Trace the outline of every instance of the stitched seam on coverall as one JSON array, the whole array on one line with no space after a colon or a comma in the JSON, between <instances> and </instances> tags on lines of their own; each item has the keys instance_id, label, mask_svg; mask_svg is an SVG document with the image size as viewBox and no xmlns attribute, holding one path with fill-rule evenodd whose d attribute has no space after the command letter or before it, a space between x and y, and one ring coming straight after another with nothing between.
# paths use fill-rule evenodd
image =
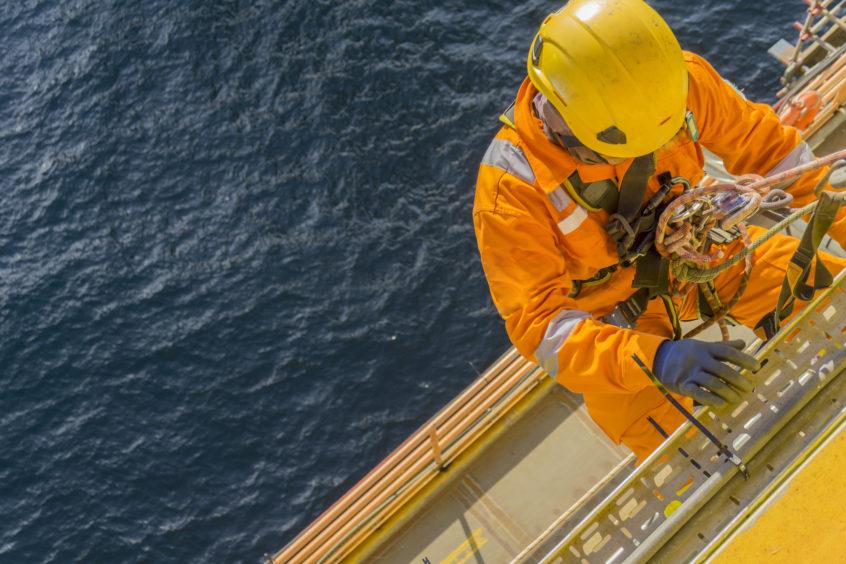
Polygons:
<instances>
[{"instance_id":1,"label":"stitched seam on coverall","mask_svg":"<svg viewBox=\"0 0 846 564\"><path fill-rule=\"evenodd\" d=\"M493 207L475 208L473 211L473 216L475 217L482 214L490 214L503 217L522 218L526 218L533 219L531 215L521 211L504 209L499 204L500 187L503 179L507 173L503 172L496 184Z\"/></svg>"}]
</instances>

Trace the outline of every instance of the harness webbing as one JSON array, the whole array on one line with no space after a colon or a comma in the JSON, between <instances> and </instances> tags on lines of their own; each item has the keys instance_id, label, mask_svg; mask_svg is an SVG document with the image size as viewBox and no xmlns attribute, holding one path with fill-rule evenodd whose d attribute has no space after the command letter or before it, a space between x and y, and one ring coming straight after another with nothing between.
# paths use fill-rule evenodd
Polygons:
<instances>
[{"instance_id":1,"label":"harness webbing","mask_svg":"<svg viewBox=\"0 0 846 564\"><path fill-rule=\"evenodd\" d=\"M584 183L576 172L563 185L579 205L591 211L603 210L611 214L605 229L615 243L621 267L637 267L633 287L638 290L602 319L606 322L620 327L633 328L651 300L660 297L665 305L677 339L682 337L680 322L672 296L678 287L670 288L670 274L678 284L693 283L699 286L700 311L708 314L709 320L684 336L691 337L714 323L719 323L724 337L728 338L725 318L742 297L749 279L752 252L792 224L813 211L813 216L790 262L774 311L762 318L756 327L769 339L778 331L780 324L792 311L796 299L809 301L818 289L829 287L833 281L833 276L820 259L818 250L824 236L833 223L840 208L846 204L846 192L821 192L829 178L822 179L817 188L818 200L795 211L752 242L742 223L736 227L745 244L742 250L717 266L705 267L676 255L670 260L668 249L656 250L656 231L666 226L658 223L658 212L666 196L675 184L687 182L683 179L660 175L659 182L662 186L649 202L643 203L649 181L656 169L655 154L635 158L620 184L618 197L615 182ZM842 151L745 186L749 190L772 185L827 165L834 165L831 170L844 166L846 151ZM748 263L734 298L722 304L712 283L721 274L744 259ZM616 265L599 272L589 280L575 281L572 297L576 298L584 287L603 283L613 275ZM500 117L500 121L515 130L513 103ZM694 141L698 139L698 131L690 114L687 126ZM813 285L806 284L815 261L816 267ZM697 190L689 194L690 186L686 185L685 195L698 198ZM714 226L715 230L728 236L731 231Z\"/></svg>"},{"instance_id":2,"label":"harness webbing","mask_svg":"<svg viewBox=\"0 0 846 564\"><path fill-rule=\"evenodd\" d=\"M821 192L818 201L806 207L815 206L814 213L806 230L788 266L787 271L774 311L762 318L756 326L756 330L762 330L767 340L777 333L783 320L792 313L796 299L807 301L811 300L817 290L831 286L833 279L833 275L820 259L818 250L824 236L833 223L839 210L846 202L846 192ZM815 262L815 273L813 286L807 284L811 269Z\"/></svg>"},{"instance_id":3,"label":"harness webbing","mask_svg":"<svg viewBox=\"0 0 846 564\"><path fill-rule=\"evenodd\" d=\"M654 235L656 215L654 210L644 210L643 203L649 179L655 172L655 156L652 154L635 158L621 183L617 212L610 217L605 229L616 243L618 255L623 266L630 266L650 248Z\"/></svg>"}]
</instances>

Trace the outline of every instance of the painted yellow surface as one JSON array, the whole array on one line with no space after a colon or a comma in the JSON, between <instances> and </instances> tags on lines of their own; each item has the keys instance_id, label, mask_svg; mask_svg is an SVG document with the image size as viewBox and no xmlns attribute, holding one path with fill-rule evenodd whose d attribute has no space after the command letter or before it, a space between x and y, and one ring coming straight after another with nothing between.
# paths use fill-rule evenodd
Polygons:
<instances>
[{"instance_id":1,"label":"painted yellow surface","mask_svg":"<svg viewBox=\"0 0 846 564\"><path fill-rule=\"evenodd\" d=\"M471 536L459 546L446 558L439 564L464 564L476 555L479 551L488 541L484 534L483 529L479 528L472 532Z\"/></svg>"},{"instance_id":2,"label":"painted yellow surface","mask_svg":"<svg viewBox=\"0 0 846 564\"><path fill-rule=\"evenodd\" d=\"M827 562L846 562L846 432L841 432L826 446L793 478L779 498L766 507L758 518L735 538L713 561L720 563L748 563L764 561L768 563Z\"/></svg>"},{"instance_id":3,"label":"painted yellow surface","mask_svg":"<svg viewBox=\"0 0 846 564\"><path fill-rule=\"evenodd\" d=\"M665 508L664 513L665 517L669 518L682 504L682 501L675 500L668 504Z\"/></svg>"}]
</instances>

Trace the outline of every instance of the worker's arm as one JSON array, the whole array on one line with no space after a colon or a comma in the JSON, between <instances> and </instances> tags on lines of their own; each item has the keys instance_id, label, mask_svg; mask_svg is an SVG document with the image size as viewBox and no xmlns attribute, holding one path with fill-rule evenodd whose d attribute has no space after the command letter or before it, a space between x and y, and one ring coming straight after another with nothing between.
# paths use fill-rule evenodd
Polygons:
<instances>
[{"instance_id":1,"label":"worker's arm","mask_svg":"<svg viewBox=\"0 0 846 564\"><path fill-rule=\"evenodd\" d=\"M579 310L576 301L568 297L572 284L567 272L567 263L561 250L556 246L556 236L550 228L517 207L498 206L496 210L475 210L474 223L483 266L495 305L504 319L509 337L522 355L537 362L561 384L576 393L633 393L652 384L631 357L636 354L651 367L657 349L665 339L657 336L619 328L597 321L587 312Z\"/></svg>"},{"instance_id":2,"label":"worker's arm","mask_svg":"<svg viewBox=\"0 0 846 564\"><path fill-rule=\"evenodd\" d=\"M809 146L803 140L795 128L782 125L777 115L769 105L753 103L747 100L719 75L709 63L697 55L686 53L690 80L689 107L694 113L700 133L700 141L702 145L723 159L727 171L736 175L752 173L765 176L804 164L815 158ZM822 170L805 174L785 189L794 196L793 207L800 207L815 200L814 189L826 171ZM846 209L842 209L829 232L842 246L846 240Z\"/></svg>"}]
</instances>

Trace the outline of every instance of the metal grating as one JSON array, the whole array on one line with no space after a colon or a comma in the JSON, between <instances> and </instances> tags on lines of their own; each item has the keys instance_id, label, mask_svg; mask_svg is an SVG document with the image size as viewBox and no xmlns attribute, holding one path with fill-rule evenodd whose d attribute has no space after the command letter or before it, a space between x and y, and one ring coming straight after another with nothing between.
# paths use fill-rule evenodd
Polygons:
<instances>
[{"instance_id":1,"label":"metal grating","mask_svg":"<svg viewBox=\"0 0 846 564\"><path fill-rule=\"evenodd\" d=\"M563 539L543 560L549 562L609 563L647 560L724 484L737 472L737 468L720 455L716 447L688 423L680 428L624 482ZM846 366L844 342L846 327L846 275L845 271L839 275L831 288L819 293L816 299L804 309L771 341L756 354L766 364L754 377L758 384L755 390L744 397L741 404L719 409L703 409L696 415L723 443L729 445L747 462L820 390Z\"/></svg>"}]
</instances>

